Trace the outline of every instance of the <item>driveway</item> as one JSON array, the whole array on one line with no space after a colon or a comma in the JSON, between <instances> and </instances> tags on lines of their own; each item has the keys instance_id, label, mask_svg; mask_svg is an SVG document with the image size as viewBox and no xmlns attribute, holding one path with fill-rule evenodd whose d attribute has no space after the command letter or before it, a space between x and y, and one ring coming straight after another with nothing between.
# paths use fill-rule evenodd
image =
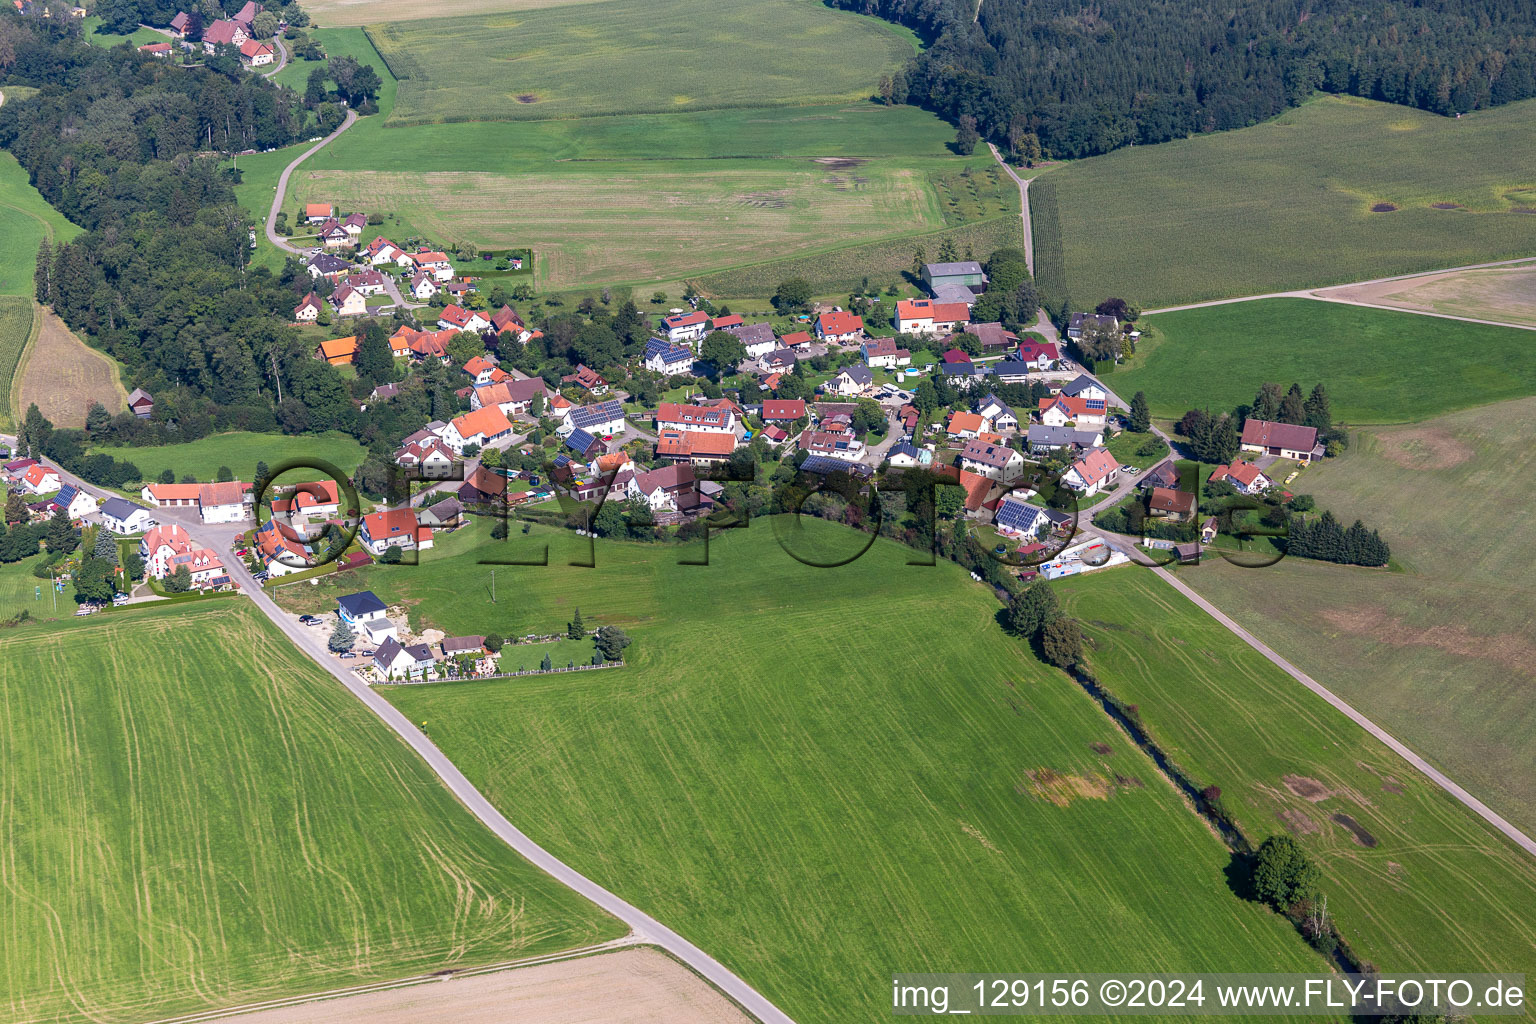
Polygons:
<instances>
[{"instance_id":1,"label":"driveway","mask_svg":"<svg viewBox=\"0 0 1536 1024\"><path fill-rule=\"evenodd\" d=\"M1029 179L1022 178L1008 165L995 145L988 142L989 148L996 161L1017 184L1020 196L1022 225L1027 268L1032 276L1036 273L1033 257L1032 234L1028 196ZM980 3L977 9L979 17Z\"/></svg>"},{"instance_id":2,"label":"driveway","mask_svg":"<svg viewBox=\"0 0 1536 1024\"><path fill-rule=\"evenodd\" d=\"M269 242L280 250L297 255L302 255L306 250L293 246L275 231L275 222L278 214L282 208L289 180L293 171L309 157L337 138L355 122L358 116L355 110L349 108L343 122L333 132L306 150L289 164L281 173L265 223L265 233Z\"/></svg>"},{"instance_id":3,"label":"driveway","mask_svg":"<svg viewBox=\"0 0 1536 1024\"><path fill-rule=\"evenodd\" d=\"M274 36L273 41L278 53L278 60L274 66L269 70L263 73L263 77L270 79L283 69L288 61L289 57L288 52L280 36Z\"/></svg>"}]
</instances>

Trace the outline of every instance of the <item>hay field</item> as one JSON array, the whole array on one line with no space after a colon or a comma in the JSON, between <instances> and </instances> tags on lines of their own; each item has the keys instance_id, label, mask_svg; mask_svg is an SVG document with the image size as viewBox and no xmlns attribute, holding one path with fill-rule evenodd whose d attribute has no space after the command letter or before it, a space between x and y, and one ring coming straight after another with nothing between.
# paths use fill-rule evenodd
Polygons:
<instances>
[{"instance_id":1,"label":"hay field","mask_svg":"<svg viewBox=\"0 0 1536 1024\"><path fill-rule=\"evenodd\" d=\"M1536 332L1513 327L1476 324L1304 298L1275 298L1156 314L1142 321L1156 330L1133 358L1111 377L1117 394L1145 390L1155 416L1174 418L1197 406L1223 411L1251 402L1263 382L1300 383L1306 393L1319 381L1328 389L1335 422L1356 424L1416 421L1488 402L1536 394Z\"/></svg>"},{"instance_id":2,"label":"hay field","mask_svg":"<svg viewBox=\"0 0 1536 1024\"><path fill-rule=\"evenodd\" d=\"M1322 866L1330 911L1358 954L1384 971L1445 970L1536 971L1536 861L1230 632L1146 569L1127 567L1065 580L1059 587L1066 604L1089 627L1091 667L1110 691L1137 709L1156 741L1201 785L1219 785L1223 804L1255 843L1272 834L1292 834ZM1271 588L1271 570L1234 570L1258 596ZM1359 686L1353 703L1391 730ZM1195 585L1210 565L1179 568L1180 579ZM1345 674L1358 673L1362 662L1347 660Z\"/></svg>"},{"instance_id":3,"label":"hay field","mask_svg":"<svg viewBox=\"0 0 1536 1024\"><path fill-rule=\"evenodd\" d=\"M102 404L113 415L125 407L127 393L121 382L119 365L112 357L85 344L48 307L37 307L36 314L40 321L37 337L23 357L19 373L19 385L13 389L16 416L21 416L32 402L58 427L83 427L89 403Z\"/></svg>"},{"instance_id":4,"label":"hay field","mask_svg":"<svg viewBox=\"0 0 1536 1024\"><path fill-rule=\"evenodd\" d=\"M0 834L5 837L0 873L0 1016L9 1021L127 1022L441 969L490 963L602 941L623 934L623 927L513 854L467 813L403 744L244 603L221 599L190 609L128 609L72 624L20 628L0 638Z\"/></svg>"},{"instance_id":5,"label":"hay field","mask_svg":"<svg viewBox=\"0 0 1536 1024\"><path fill-rule=\"evenodd\" d=\"M787 106L867 98L881 73L892 71L913 53L910 39L877 21L833 10L811 0L627 0L591 5L578 4L470 17L370 24L366 30L401 85L389 123L406 124L461 120L531 119L737 107Z\"/></svg>"},{"instance_id":6,"label":"hay field","mask_svg":"<svg viewBox=\"0 0 1536 1024\"><path fill-rule=\"evenodd\" d=\"M383 689L412 720L427 720L435 740L493 802L516 813L519 826L565 859L708 949L798 1020L888 1020L888 993L872 983L900 963L937 971L1008 962L1089 970L1113 964L1122 969L1317 969L1322 963L1271 915L1232 896L1223 877L1227 852L1079 689L999 631L992 595L951 563L911 568L908 551L882 540L844 569L820 570L801 564L780 548L859 549L869 538L814 520L797 534L761 518L711 541L708 567L676 565L699 548L597 542L595 569L567 567L580 538L544 530L460 554L428 552L416 568L369 567L353 580L444 629L522 633L564 625L578 605L587 624L620 623L635 639L626 668L578 677ZM510 557L527 542L550 545L548 567L497 568L498 604L491 604L482 557ZM332 580L284 589L279 600L301 607L336 593Z\"/></svg>"},{"instance_id":7,"label":"hay field","mask_svg":"<svg viewBox=\"0 0 1536 1024\"><path fill-rule=\"evenodd\" d=\"M1349 453L1308 470L1292 485L1348 521L1358 516L1381 530L1403 572L1378 572L1286 559L1272 570L1245 572L1218 566L1187 574L1186 581L1304 670L1358 706L1526 831L1536 829L1536 652L1530 628L1536 613L1536 553L1520 537L1536 499L1535 398L1467 410L1408 426L1355 430Z\"/></svg>"},{"instance_id":8,"label":"hay field","mask_svg":"<svg viewBox=\"0 0 1536 1024\"><path fill-rule=\"evenodd\" d=\"M1215 298L1318 286L1526 255L1536 223L1536 139L1528 129L1536 101L1516 103L1454 119L1359 99L1325 96L1254 127L1153 146L1136 146L1053 170L1070 296L1080 308L1117 294L1145 309ZM1390 212L1371 212L1383 202L1397 208Z\"/></svg>"},{"instance_id":9,"label":"hay field","mask_svg":"<svg viewBox=\"0 0 1536 1024\"><path fill-rule=\"evenodd\" d=\"M297 194L300 199L322 196L347 208L390 209L427 236L446 242L465 240L487 248L524 244L539 254L538 278L542 288L674 278L719 267L768 260L832 240L860 240L944 226L937 201L921 170L882 163L844 168L806 160L610 165L599 168L510 175L468 172L374 172L313 170L303 175Z\"/></svg>"},{"instance_id":10,"label":"hay field","mask_svg":"<svg viewBox=\"0 0 1536 1024\"><path fill-rule=\"evenodd\" d=\"M1536 267L1521 267L1452 272L1381 284L1347 286L1325 290L1325 295L1405 309L1536 326Z\"/></svg>"}]
</instances>

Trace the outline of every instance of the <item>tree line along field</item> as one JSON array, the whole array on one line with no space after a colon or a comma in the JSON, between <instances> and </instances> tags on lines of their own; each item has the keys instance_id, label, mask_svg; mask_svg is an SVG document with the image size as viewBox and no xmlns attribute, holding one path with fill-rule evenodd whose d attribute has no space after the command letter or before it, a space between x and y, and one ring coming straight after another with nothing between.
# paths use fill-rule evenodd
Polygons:
<instances>
[{"instance_id":1,"label":"tree line along field","mask_svg":"<svg viewBox=\"0 0 1536 1024\"><path fill-rule=\"evenodd\" d=\"M1089 629L1089 665L1110 691L1137 711L1158 744L1201 785L1219 785L1221 802L1255 843L1272 834L1293 834L1324 871L1322 887L1341 932L1360 956L1384 972L1424 970L1531 972L1536 958L1536 862L1309 691L1267 661L1149 571L1129 567L1065 580L1060 588L1065 604ZM1269 570L1234 570L1258 593L1268 586ZM1205 564L1180 568L1179 577L1193 583L1209 569Z\"/></svg>"},{"instance_id":2,"label":"tree line along field","mask_svg":"<svg viewBox=\"0 0 1536 1024\"><path fill-rule=\"evenodd\" d=\"M131 462L140 469L144 482L155 482L164 470L170 470L178 481L184 476L192 476L199 482L213 482L220 467L228 467L237 479L249 482L254 478L257 462L265 462L272 471L287 461L298 459L323 459L349 475L362 463L366 452L355 439L345 434L333 431L326 434L294 436L251 432L231 432L212 435L189 443L149 447L123 447L105 446L93 449Z\"/></svg>"},{"instance_id":3,"label":"tree line along field","mask_svg":"<svg viewBox=\"0 0 1536 1024\"><path fill-rule=\"evenodd\" d=\"M1536 605L1536 555L1516 538L1536 497L1536 459L1528 440L1536 430L1536 399L1528 398L1463 411L1412 425L1352 431L1350 451L1308 470L1292 485L1347 521L1360 517L1388 538L1399 572L1384 573L1289 559L1262 573L1215 567L1188 574L1187 582L1295 664L1350 701L1528 833L1536 829L1536 715L1529 698L1536 681L1536 647L1529 632Z\"/></svg>"},{"instance_id":4,"label":"tree line along field","mask_svg":"<svg viewBox=\"0 0 1536 1024\"><path fill-rule=\"evenodd\" d=\"M911 552L884 540L844 569L820 570L796 562L775 540L785 521L760 519L711 541L708 567L676 565L700 547L597 542L595 569L569 568L586 542L551 530L423 557L421 566L360 570L345 586L367 586L389 601L404 600L422 624L518 634L559 630L579 607L586 625L619 624L634 638L624 669L578 676L381 690L414 721L427 721L433 738L480 789L550 851L697 942L798 1020L877 1020L889 1015L888 995L867 982L901 963L923 971L1022 961L1037 969L1316 970L1322 964L1277 917L1231 895L1222 876L1227 851L1081 691L999 630L994 598L953 565L908 567ZM809 520L785 542L824 561L858 550L869 538L830 524ZM293 609L325 606L342 590L326 581L278 591ZM492 605L487 557L528 557L548 543L548 567L496 567L497 603ZM859 615L857 628L828 629L879 594L879 615Z\"/></svg>"},{"instance_id":5,"label":"tree line along field","mask_svg":"<svg viewBox=\"0 0 1536 1024\"><path fill-rule=\"evenodd\" d=\"M1160 313L1143 320L1157 331L1126 366L1117 369L1109 379L1118 394L1145 390L1155 416L1175 419L1193 407L1222 411L1251 402L1263 382L1326 384L1335 420L1352 424L1409 422L1484 403L1536 393L1536 364L1529 357L1534 338L1530 331L1300 298L1277 298Z\"/></svg>"},{"instance_id":6,"label":"tree line along field","mask_svg":"<svg viewBox=\"0 0 1536 1024\"><path fill-rule=\"evenodd\" d=\"M624 927L513 854L464 810L415 756L257 613L241 602L219 601L195 609L117 611L77 625L19 628L0 638L0 758L0 832L7 838L0 912L0 1014L9 1020L128 1021L574 947L622 935Z\"/></svg>"},{"instance_id":7,"label":"tree line along field","mask_svg":"<svg viewBox=\"0 0 1536 1024\"><path fill-rule=\"evenodd\" d=\"M402 86L390 122L400 124L455 120L544 119L601 114L648 113L719 107L762 107L860 99L869 96L880 73L891 71L913 52L910 39L875 20L848 16L808 0L613 0L599 5L570 5L459 18L372 24L366 30Z\"/></svg>"},{"instance_id":8,"label":"tree line along field","mask_svg":"<svg viewBox=\"0 0 1536 1024\"><path fill-rule=\"evenodd\" d=\"M1337 283L1527 255L1533 226L1532 167L1536 152L1528 127L1536 101L1514 103L1454 119L1355 98L1322 97L1254 127L1110 153L1050 171L1059 204L1067 286L1076 305L1085 308L1113 294L1144 308ZM1392 212L1371 212L1379 203L1394 206Z\"/></svg>"}]
</instances>

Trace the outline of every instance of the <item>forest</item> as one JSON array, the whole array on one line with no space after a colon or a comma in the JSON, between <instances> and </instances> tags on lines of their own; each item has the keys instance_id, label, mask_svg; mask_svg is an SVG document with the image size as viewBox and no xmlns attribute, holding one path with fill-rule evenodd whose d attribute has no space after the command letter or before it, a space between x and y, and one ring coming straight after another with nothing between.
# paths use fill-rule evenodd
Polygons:
<instances>
[{"instance_id":1,"label":"forest","mask_svg":"<svg viewBox=\"0 0 1536 1024\"><path fill-rule=\"evenodd\" d=\"M913 29L930 45L901 72L879 85L888 102L919 105L974 130L1023 157L1074 158L1257 123L1319 91L1360 96L1449 115L1536 96L1536 7L1516 0L1393 2L1389 0L1248 0L1236 5L1200 0L1108 0L1089 6L1062 0L825 0L829 5L885 18Z\"/></svg>"}]
</instances>

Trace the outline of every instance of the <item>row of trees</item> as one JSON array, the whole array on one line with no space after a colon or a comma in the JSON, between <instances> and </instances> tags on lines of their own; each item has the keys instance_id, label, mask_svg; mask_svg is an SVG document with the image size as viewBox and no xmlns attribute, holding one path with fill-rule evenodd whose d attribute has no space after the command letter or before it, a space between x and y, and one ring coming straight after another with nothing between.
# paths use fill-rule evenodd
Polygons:
<instances>
[{"instance_id":1,"label":"row of trees","mask_svg":"<svg viewBox=\"0 0 1536 1024\"><path fill-rule=\"evenodd\" d=\"M1376 529L1367 529L1358 518L1347 530L1328 510L1319 517L1308 519L1297 516L1290 519L1286 552L1290 555L1345 564L1375 567L1386 566L1391 556L1390 547Z\"/></svg>"},{"instance_id":2,"label":"row of trees","mask_svg":"<svg viewBox=\"0 0 1536 1024\"><path fill-rule=\"evenodd\" d=\"M1302 101L1317 90L1361 96L1449 115L1536 96L1536 10L1518 0L1472 0L1452 5L1401 5L1388 0L1324 0L1299 17L1288 0L1256 0L1235 9L1206 0L1157 5L1109 0L1086 10L1073 0L1035 0L1028 4L976 4L971 0L828 0L834 5L906 24L931 44L901 72L879 82L882 99L933 109L959 126L958 146L962 149L985 137L1026 159L1042 155L1071 158L1256 123Z\"/></svg>"}]
</instances>

